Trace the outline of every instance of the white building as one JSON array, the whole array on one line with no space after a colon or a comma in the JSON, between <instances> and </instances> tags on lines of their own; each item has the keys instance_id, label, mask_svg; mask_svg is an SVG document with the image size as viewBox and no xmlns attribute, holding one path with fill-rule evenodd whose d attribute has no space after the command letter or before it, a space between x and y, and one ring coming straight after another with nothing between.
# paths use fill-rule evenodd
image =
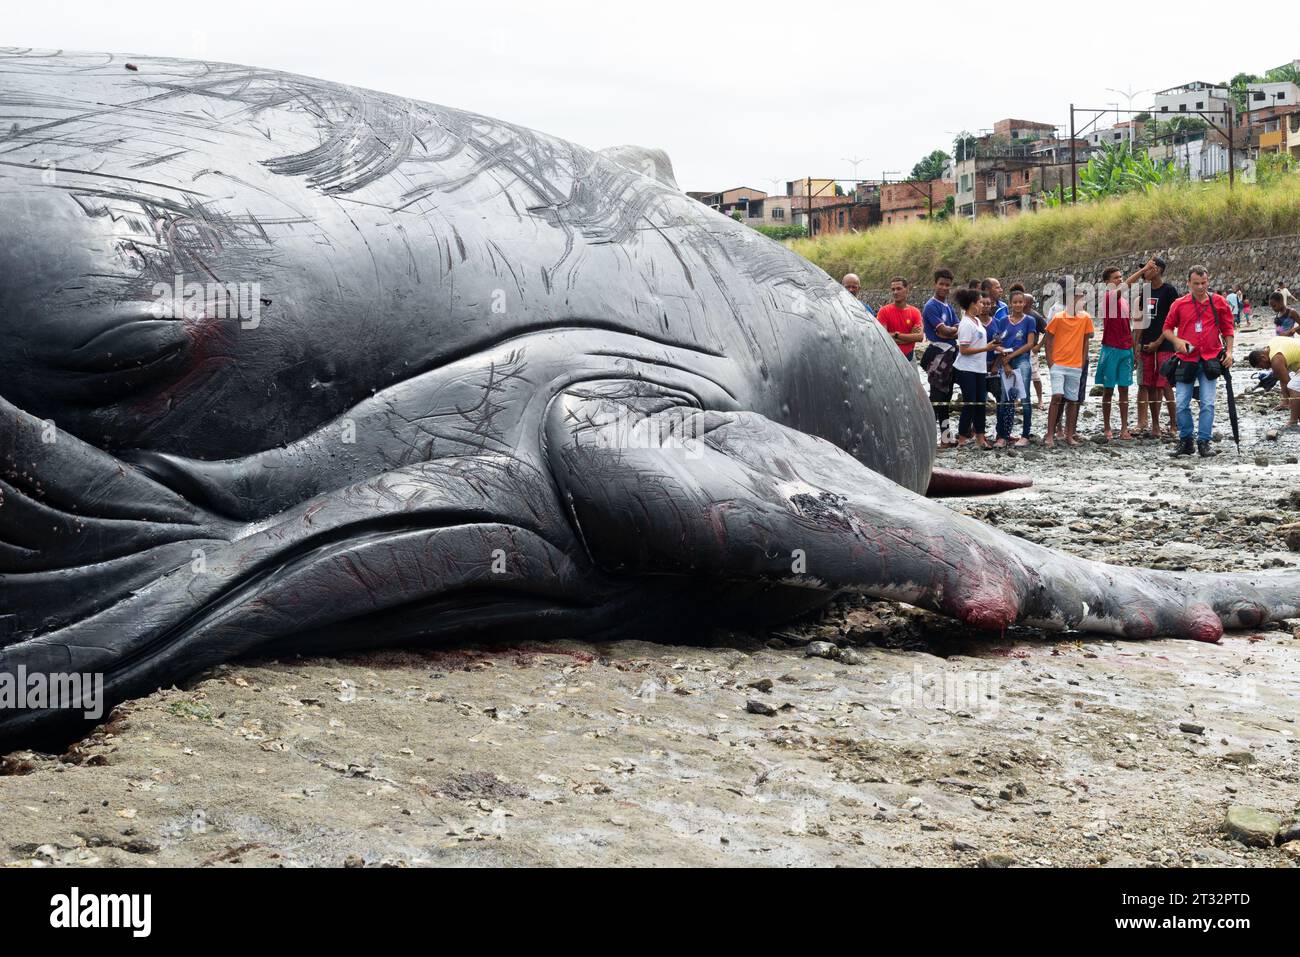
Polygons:
<instances>
[{"instance_id":1,"label":"white building","mask_svg":"<svg viewBox=\"0 0 1300 957\"><path fill-rule=\"evenodd\" d=\"M1254 110L1276 106L1282 107L1300 105L1300 87L1291 82L1282 82L1248 83L1246 101L1247 110Z\"/></svg>"},{"instance_id":2,"label":"white building","mask_svg":"<svg viewBox=\"0 0 1300 957\"><path fill-rule=\"evenodd\" d=\"M1197 81L1155 93L1154 103L1150 111L1156 118L1167 118L1167 114L1192 113L1199 111L1220 111L1230 107L1230 91L1225 87L1200 81Z\"/></svg>"},{"instance_id":3,"label":"white building","mask_svg":"<svg viewBox=\"0 0 1300 957\"><path fill-rule=\"evenodd\" d=\"M1142 132L1142 124L1131 121L1123 121L1107 129L1097 130L1090 132L1085 136L1090 148L1097 149L1107 145L1117 146L1126 143L1133 147Z\"/></svg>"},{"instance_id":4,"label":"white building","mask_svg":"<svg viewBox=\"0 0 1300 957\"><path fill-rule=\"evenodd\" d=\"M1165 144L1147 148L1148 155L1157 162L1172 160L1177 168L1187 171L1189 178L1194 181L1209 180L1228 172L1229 152L1226 145L1200 138L1177 144ZM1240 150L1236 165L1239 170L1244 168L1244 158Z\"/></svg>"}]
</instances>

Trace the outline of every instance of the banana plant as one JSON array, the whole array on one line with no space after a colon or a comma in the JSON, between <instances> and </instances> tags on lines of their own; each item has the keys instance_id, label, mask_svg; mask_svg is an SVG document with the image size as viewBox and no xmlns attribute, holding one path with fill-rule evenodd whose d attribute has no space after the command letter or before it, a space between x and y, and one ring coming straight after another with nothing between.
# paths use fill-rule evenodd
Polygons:
<instances>
[{"instance_id":1,"label":"banana plant","mask_svg":"<svg viewBox=\"0 0 1300 957\"><path fill-rule=\"evenodd\" d=\"M1079 173L1079 188L1081 196L1093 200L1135 192L1145 192L1162 185L1180 180L1183 175L1171 161L1156 162L1144 151L1133 151L1126 142L1118 145L1108 144L1092 157Z\"/></svg>"}]
</instances>

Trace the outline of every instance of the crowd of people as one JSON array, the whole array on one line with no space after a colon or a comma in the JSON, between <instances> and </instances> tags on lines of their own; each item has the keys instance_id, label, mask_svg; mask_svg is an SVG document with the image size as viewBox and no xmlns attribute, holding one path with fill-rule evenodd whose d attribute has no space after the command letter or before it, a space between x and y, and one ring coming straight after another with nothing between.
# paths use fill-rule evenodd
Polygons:
<instances>
[{"instance_id":1,"label":"crowd of people","mask_svg":"<svg viewBox=\"0 0 1300 957\"><path fill-rule=\"evenodd\" d=\"M998 278L975 279L956 289L952 272L944 267L934 272L932 294L920 308L911 304L911 282L902 276L890 280L890 300L875 316L909 361L917 361L928 384L940 449L973 444L986 449L1027 446L1034 441L1034 411L1047 413L1042 444L1079 445L1078 416L1088 394L1093 338L1101 331L1093 375L1101 390L1102 435L1106 441L1178 436L1172 455L1211 457L1217 383L1233 366L1233 344L1238 326L1250 328L1252 306L1242 288L1211 290L1208 270L1200 265L1189 269L1185 294L1166 276L1167 262L1155 256L1127 275L1117 266L1106 268L1095 286L1065 275L1040 301L1019 282L1004 290ZM1281 283L1269 299L1277 335L1264 347L1250 352L1249 365L1279 383L1292 426L1300 429L1300 314L1288 289ZM851 273L842 280L846 289L860 299L860 280ZM990 397L995 401L994 436L989 440L986 408ZM1136 421L1130 430L1130 396L1136 385ZM1046 404L1040 366L1046 366L1049 391Z\"/></svg>"}]
</instances>

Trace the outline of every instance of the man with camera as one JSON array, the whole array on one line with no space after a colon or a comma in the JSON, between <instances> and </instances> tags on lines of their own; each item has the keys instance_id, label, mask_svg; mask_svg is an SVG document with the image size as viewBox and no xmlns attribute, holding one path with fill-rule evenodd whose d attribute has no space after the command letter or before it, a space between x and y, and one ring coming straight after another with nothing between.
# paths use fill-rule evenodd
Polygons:
<instances>
[{"instance_id":1,"label":"man with camera","mask_svg":"<svg viewBox=\"0 0 1300 957\"><path fill-rule=\"evenodd\" d=\"M1231 308L1222 296L1210 293L1208 270L1198 264L1189 271L1190 293L1177 300L1170 308L1161 336L1174 346L1174 354L1161 370L1164 376L1174 382L1179 444L1173 456L1191 456L1195 450L1203 458L1218 454L1211 446L1217 378L1232 366L1232 350L1235 332ZM1191 406L1194 389L1199 390L1199 415L1194 434Z\"/></svg>"}]
</instances>

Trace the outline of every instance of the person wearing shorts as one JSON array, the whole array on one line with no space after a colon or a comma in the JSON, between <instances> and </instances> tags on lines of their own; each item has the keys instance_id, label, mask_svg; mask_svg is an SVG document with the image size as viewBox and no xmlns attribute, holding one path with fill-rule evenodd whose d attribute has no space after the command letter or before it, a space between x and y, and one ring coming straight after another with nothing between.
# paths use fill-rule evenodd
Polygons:
<instances>
[{"instance_id":1,"label":"person wearing shorts","mask_svg":"<svg viewBox=\"0 0 1300 957\"><path fill-rule=\"evenodd\" d=\"M1128 403L1129 389L1132 384L1134 360L1132 332L1127 298L1121 289L1122 273L1117 267L1109 267L1103 274L1103 281L1106 285L1101 297L1101 317L1103 325L1103 335L1095 380L1103 387L1102 409L1103 433L1107 442L1112 439L1111 419L1112 401L1115 390L1119 391L1119 408L1120 440L1132 439L1128 426Z\"/></svg>"},{"instance_id":2,"label":"person wearing shorts","mask_svg":"<svg viewBox=\"0 0 1300 957\"><path fill-rule=\"evenodd\" d=\"M1082 307L1086 297L1085 293L1074 285L1073 277L1066 277L1060 282L1069 300L1073 301L1073 308L1057 313L1047 325L1044 346L1046 358L1051 369L1051 395L1045 444L1052 447L1061 414L1065 411L1065 440L1068 445L1074 446L1079 444L1076 431L1084 364L1091 338L1095 332L1092 318Z\"/></svg>"},{"instance_id":3,"label":"person wearing shorts","mask_svg":"<svg viewBox=\"0 0 1300 957\"><path fill-rule=\"evenodd\" d=\"M1145 299L1145 311L1133 325L1140 330L1138 348L1141 362L1139 387L1137 425L1139 434L1148 434L1153 438L1161 438L1159 422L1162 399L1167 409L1169 421L1167 432L1172 438L1176 429L1176 406L1173 386L1160 372L1160 367L1173 351L1163 334L1164 324L1170 309L1179 296L1176 286L1165 279L1166 262L1158 256L1150 259L1125 281L1130 287L1140 280L1149 283L1149 292Z\"/></svg>"}]
</instances>

